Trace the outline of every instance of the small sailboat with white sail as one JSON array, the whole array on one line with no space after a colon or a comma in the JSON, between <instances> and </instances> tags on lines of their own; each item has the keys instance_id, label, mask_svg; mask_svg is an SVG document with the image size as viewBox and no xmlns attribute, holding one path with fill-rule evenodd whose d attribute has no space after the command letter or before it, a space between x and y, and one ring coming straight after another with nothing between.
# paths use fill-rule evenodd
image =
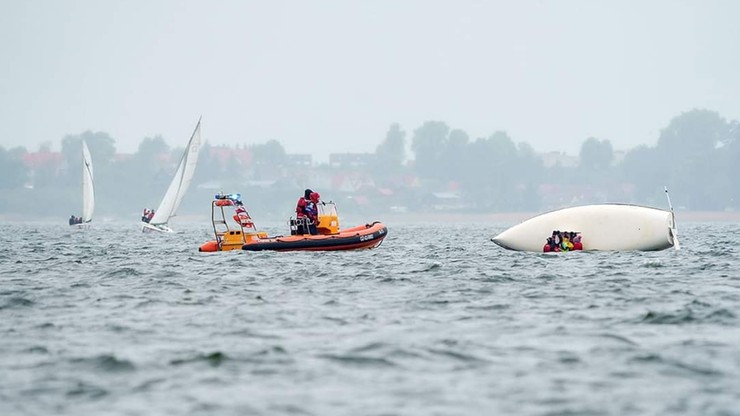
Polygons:
<instances>
[{"instance_id":1,"label":"small sailboat with white sail","mask_svg":"<svg viewBox=\"0 0 740 416\"><path fill-rule=\"evenodd\" d=\"M82 216L77 218L73 217L69 220L70 225L76 228L81 229L89 228L92 220L95 204L95 198L92 161L90 153L86 142L82 139L82 197L83 205Z\"/></svg>"},{"instance_id":2,"label":"small sailboat with white sail","mask_svg":"<svg viewBox=\"0 0 740 416\"><path fill-rule=\"evenodd\" d=\"M161 202L158 207L149 218L143 216L140 226L143 232L165 232L170 233L174 231L169 227L169 220L175 215L192 180L196 167L201 141L201 122L200 118L187 145L184 153L173 178Z\"/></svg>"}]
</instances>

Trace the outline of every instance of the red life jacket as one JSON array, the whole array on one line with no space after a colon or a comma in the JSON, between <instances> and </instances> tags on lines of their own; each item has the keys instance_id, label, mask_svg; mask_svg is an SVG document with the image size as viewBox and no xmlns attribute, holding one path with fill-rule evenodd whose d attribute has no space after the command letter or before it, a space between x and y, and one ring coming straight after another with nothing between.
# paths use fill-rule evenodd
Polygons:
<instances>
[{"instance_id":1,"label":"red life jacket","mask_svg":"<svg viewBox=\"0 0 740 416\"><path fill-rule=\"evenodd\" d=\"M306 216L305 209L307 202L305 198L301 197L299 199L297 203L296 210L296 217L298 218L302 218Z\"/></svg>"}]
</instances>

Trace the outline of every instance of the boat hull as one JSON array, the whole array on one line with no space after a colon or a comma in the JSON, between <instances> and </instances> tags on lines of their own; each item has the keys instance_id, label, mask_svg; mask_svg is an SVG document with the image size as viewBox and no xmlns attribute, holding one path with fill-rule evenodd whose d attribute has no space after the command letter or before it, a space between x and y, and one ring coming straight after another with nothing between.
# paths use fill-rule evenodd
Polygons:
<instances>
[{"instance_id":1,"label":"boat hull","mask_svg":"<svg viewBox=\"0 0 740 416\"><path fill-rule=\"evenodd\" d=\"M147 233L151 232L166 233L172 233L175 232L166 225L154 225L149 223L141 222L140 223L140 227L142 231L142 232Z\"/></svg>"},{"instance_id":2,"label":"boat hull","mask_svg":"<svg viewBox=\"0 0 740 416\"><path fill-rule=\"evenodd\" d=\"M542 252L547 238L551 236L553 230L570 231L582 234L583 250L620 251L629 251L633 250L650 251L667 249L674 245L673 226L673 218L670 212L654 208L634 205L618 204L603 204L574 207L558 210L539 215L510 228L491 239L503 248L520 251Z\"/></svg>"},{"instance_id":3,"label":"boat hull","mask_svg":"<svg viewBox=\"0 0 740 416\"><path fill-rule=\"evenodd\" d=\"M299 235L267 237L264 233L252 233L245 236L246 244L231 241L233 236L225 236L221 244L216 241L210 241L203 244L198 250L202 252L229 251L235 249L241 249L247 251L331 251L369 249L378 247L387 235L387 227L379 221L343 230L335 234L327 235ZM239 234L237 238L242 239Z\"/></svg>"},{"instance_id":4,"label":"boat hull","mask_svg":"<svg viewBox=\"0 0 740 416\"><path fill-rule=\"evenodd\" d=\"M282 251L328 251L370 249L379 246L387 234L387 227L379 221L343 230L340 230L338 234L328 235L300 235L266 238L251 240L241 248L247 251L261 251L265 250Z\"/></svg>"}]
</instances>

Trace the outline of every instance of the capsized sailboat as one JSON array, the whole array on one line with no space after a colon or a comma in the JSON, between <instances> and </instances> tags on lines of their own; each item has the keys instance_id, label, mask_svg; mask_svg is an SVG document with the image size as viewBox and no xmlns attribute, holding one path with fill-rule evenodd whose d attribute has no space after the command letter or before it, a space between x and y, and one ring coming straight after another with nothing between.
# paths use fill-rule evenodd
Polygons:
<instances>
[{"instance_id":1,"label":"capsized sailboat","mask_svg":"<svg viewBox=\"0 0 740 416\"><path fill-rule=\"evenodd\" d=\"M582 250L617 251L639 250L646 251L662 250L675 245L673 219L670 212L650 207L622 204L603 204L573 207L554 211L537 216L504 231L491 240L503 248L520 251L542 252L547 239L554 230L572 231L582 236Z\"/></svg>"},{"instance_id":2,"label":"capsized sailboat","mask_svg":"<svg viewBox=\"0 0 740 416\"><path fill-rule=\"evenodd\" d=\"M93 173L92 159L86 142L82 139L82 195L83 205L82 216L77 220L81 221L70 225L72 225L77 228L88 228L92 220L95 204L95 199Z\"/></svg>"},{"instance_id":3,"label":"capsized sailboat","mask_svg":"<svg viewBox=\"0 0 740 416\"><path fill-rule=\"evenodd\" d=\"M200 118L187 145L184 153L173 178L161 202L155 211L153 217L147 222L143 221L139 224L143 232L155 231L160 232L174 232L168 225L170 219L175 215L192 180L196 167L201 141L201 122Z\"/></svg>"},{"instance_id":4,"label":"capsized sailboat","mask_svg":"<svg viewBox=\"0 0 740 416\"><path fill-rule=\"evenodd\" d=\"M553 247L549 238L558 239L567 230L571 236L577 235L582 250L613 251L655 251L670 248L680 249L673 208L666 186L665 190L670 211L651 207L628 204L605 204L578 206L556 210L533 217L504 231L492 238L493 242L504 248L517 251L548 252L547 246ZM556 251L570 251L565 249Z\"/></svg>"}]
</instances>

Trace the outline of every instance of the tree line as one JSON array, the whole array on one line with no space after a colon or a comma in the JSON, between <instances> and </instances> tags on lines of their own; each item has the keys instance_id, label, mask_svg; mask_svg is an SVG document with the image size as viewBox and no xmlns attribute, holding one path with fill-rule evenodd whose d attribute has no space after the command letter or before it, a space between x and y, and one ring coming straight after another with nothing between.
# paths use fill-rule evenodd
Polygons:
<instances>
[{"instance_id":1,"label":"tree line","mask_svg":"<svg viewBox=\"0 0 740 416\"><path fill-rule=\"evenodd\" d=\"M376 187L394 190L393 196L384 196L387 205L405 205L413 212L435 203L434 194L452 190L467 210L480 212L501 211L535 211L578 203L623 202L663 206L663 185L670 186L676 206L693 210L723 210L740 208L740 189L735 182L740 173L740 132L737 121L727 121L715 111L696 109L677 115L660 133L655 146L643 145L629 149L619 161L609 139L588 138L582 142L576 165L550 164L528 143L516 142L504 131L497 131L487 137L471 138L464 130L451 127L440 121L427 121L408 134L397 124L392 124L367 164L350 168L325 165L292 166L290 157L278 141L232 147L203 145L191 192L199 198L208 198L214 188L241 189L248 183L271 180L269 188L261 191L268 198L286 198L311 183L311 173L351 169L371 177ZM41 162L32 168L24 160L28 153L25 148L0 149L0 213L28 212L27 199L53 201L54 215L66 215L78 211L80 182L81 140L86 140L93 158L99 210L119 215L130 215L146 205L155 206L166 188L184 149L170 147L161 136L143 138L134 154L117 155L114 139L105 132L87 132L61 138L61 165ZM202 205L184 204L183 209L202 210Z\"/></svg>"}]
</instances>

